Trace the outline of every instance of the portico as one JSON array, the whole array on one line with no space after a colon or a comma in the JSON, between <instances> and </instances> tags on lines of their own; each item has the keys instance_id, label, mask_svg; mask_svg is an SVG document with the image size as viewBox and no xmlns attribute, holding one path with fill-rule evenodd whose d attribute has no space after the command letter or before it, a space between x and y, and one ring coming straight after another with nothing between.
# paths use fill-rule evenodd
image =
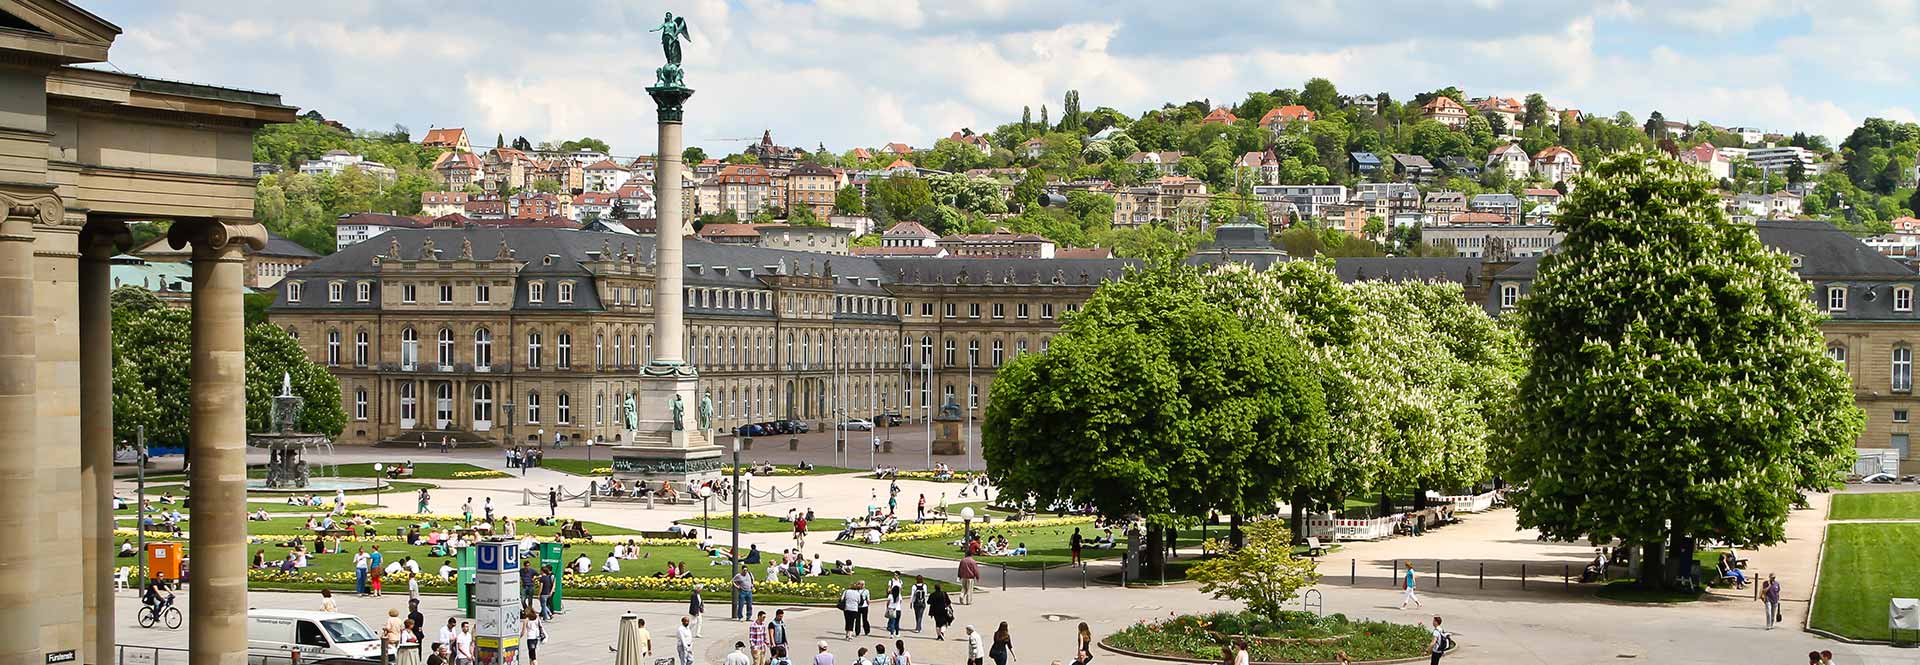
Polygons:
<instances>
[{"instance_id":1,"label":"portico","mask_svg":"<svg viewBox=\"0 0 1920 665\"><path fill-rule=\"evenodd\" d=\"M112 663L114 546L111 489L114 444L109 259L130 245L129 222L171 221L169 242L193 251L191 442L194 494L192 663L241 663L245 648L244 379L242 304L245 250L263 247L265 232L252 220L251 134L264 123L292 121L294 111L273 95L74 68L74 64L105 61L119 28L66 1L55 0L0 1L0 245L0 460L0 531L9 538L0 550L0 663L51 663L68 652L84 663Z\"/></svg>"}]
</instances>

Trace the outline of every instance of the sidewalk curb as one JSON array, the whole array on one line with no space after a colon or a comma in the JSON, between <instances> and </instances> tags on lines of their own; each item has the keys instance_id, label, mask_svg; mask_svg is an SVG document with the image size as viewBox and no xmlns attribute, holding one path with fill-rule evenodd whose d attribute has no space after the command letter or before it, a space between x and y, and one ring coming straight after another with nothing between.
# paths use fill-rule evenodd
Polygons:
<instances>
[{"instance_id":1,"label":"sidewalk curb","mask_svg":"<svg viewBox=\"0 0 1920 665\"><path fill-rule=\"evenodd\" d=\"M1135 652L1111 646L1104 639L1097 642L1098 646L1104 650L1125 656L1149 660L1216 665L1221 661L1214 660L1158 655ZM1364 661L1352 661L1347 665L1383 665L1403 663L1415 663L1429 660L1430 655L1424 654L1420 656L1399 659ZM1330 662L1308 663L1252 661L1252 665L1341 665L1338 663ZM1461 649L1458 645L1454 649L1447 651L1445 655L1450 656Z\"/></svg>"}]
</instances>

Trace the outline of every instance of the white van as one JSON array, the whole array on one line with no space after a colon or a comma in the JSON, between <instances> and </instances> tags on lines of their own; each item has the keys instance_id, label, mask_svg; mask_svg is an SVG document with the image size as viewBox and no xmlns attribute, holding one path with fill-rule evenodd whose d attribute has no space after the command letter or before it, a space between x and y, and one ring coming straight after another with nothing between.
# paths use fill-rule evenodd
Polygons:
<instances>
[{"instance_id":1,"label":"white van","mask_svg":"<svg viewBox=\"0 0 1920 665\"><path fill-rule=\"evenodd\" d=\"M248 639L249 665L266 665L286 663L292 651L299 651L302 662L334 658L376 659L380 656L379 636L356 616L346 613L292 610L255 609L248 612Z\"/></svg>"}]
</instances>

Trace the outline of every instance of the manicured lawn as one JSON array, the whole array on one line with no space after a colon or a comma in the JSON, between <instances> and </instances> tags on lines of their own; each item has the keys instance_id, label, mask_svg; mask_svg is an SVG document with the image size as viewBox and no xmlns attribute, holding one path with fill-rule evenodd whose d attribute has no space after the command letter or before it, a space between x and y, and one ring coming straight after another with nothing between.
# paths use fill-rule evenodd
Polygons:
<instances>
[{"instance_id":1,"label":"manicured lawn","mask_svg":"<svg viewBox=\"0 0 1920 665\"><path fill-rule=\"evenodd\" d=\"M611 473L611 460L606 456L591 461L583 459L548 459L543 461L541 466L557 471L574 475L604 477ZM861 473L869 473L867 470L827 466L816 466L811 469L803 471L792 465L775 465L776 472L771 476L762 475L757 477L783 478L801 476L816 476ZM740 472L744 474L754 470L748 465L742 465ZM725 471L731 475L731 466Z\"/></svg>"},{"instance_id":2,"label":"manicured lawn","mask_svg":"<svg viewBox=\"0 0 1920 665\"><path fill-rule=\"evenodd\" d=\"M1908 492L1888 492L1837 494L1833 496L1829 516L1831 520L1879 519L1920 519L1920 491Z\"/></svg>"},{"instance_id":3,"label":"manicured lawn","mask_svg":"<svg viewBox=\"0 0 1920 665\"><path fill-rule=\"evenodd\" d=\"M1828 527L1817 595L1811 623L1813 627L1851 638L1881 640L1888 639L1887 610L1890 597L1920 597L1920 567L1914 566L1914 552L1920 551L1920 523L1912 524L1835 524Z\"/></svg>"},{"instance_id":4,"label":"manicured lawn","mask_svg":"<svg viewBox=\"0 0 1920 665\"><path fill-rule=\"evenodd\" d=\"M763 515L749 516L743 513L740 522L740 532L745 533L768 533L791 532L793 528L792 523L783 521L779 517ZM845 520L837 518L818 518L808 523L809 539L830 538L844 528ZM726 530L731 528L731 514L723 516L715 515L710 518L711 524L706 523L700 518L677 520L681 524Z\"/></svg>"},{"instance_id":5,"label":"manicured lawn","mask_svg":"<svg viewBox=\"0 0 1920 665\"><path fill-rule=\"evenodd\" d=\"M248 526L249 536L311 536L311 532L306 527L306 518L298 516L275 517L267 521L249 521ZM394 529L428 521L409 518L378 518L374 525L377 535L394 536ZM588 533L595 536L638 536L640 531L594 522L584 522ZM542 538L550 537L558 533L560 526L540 526L529 520L519 520L516 526L516 535L532 535ZM191 511L182 511L188 519L182 522L182 529L191 533ZM440 526L445 527L457 526L459 518L441 519ZM120 526L124 528L133 528L132 520L125 520ZM381 543L384 548L389 543ZM423 532L430 529L423 527Z\"/></svg>"},{"instance_id":6,"label":"manicured lawn","mask_svg":"<svg viewBox=\"0 0 1920 665\"><path fill-rule=\"evenodd\" d=\"M1068 542L1076 525L1086 540L1103 533L1093 528L1090 519L1083 524L1037 527L1022 527L1015 523L997 523L974 527L983 540L996 535L1004 535L1011 547L1024 542L1030 552L1025 556L980 556L975 559L983 564L1000 565L1021 569L1033 569L1063 565L1072 561ZM952 538L940 538L921 540L893 540L871 545L861 542L838 542L834 544L864 547L955 560L960 559L962 554L958 546L950 542L958 539L957 535ZM1098 549L1084 547L1081 556L1089 559L1118 557L1120 549ZM1123 544L1125 536L1117 536Z\"/></svg>"},{"instance_id":7,"label":"manicured lawn","mask_svg":"<svg viewBox=\"0 0 1920 665\"><path fill-rule=\"evenodd\" d=\"M413 465L413 479L454 479L457 473L487 472L489 469L465 463L427 462L418 462ZM362 478L385 477L385 471L374 472L371 462L339 465L333 468L335 476L346 478ZM266 470L262 468L249 469L248 477L258 479L266 477ZM404 463L404 459L383 463L384 467ZM324 475L324 471L316 471L319 475Z\"/></svg>"},{"instance_id":8,"label":"manicured lawn","mask_svg":"<svg viewBox=\"0 0 1920 665\"><path fill-rule=\"evenodd\" d=\"M404 502L411 506L412 494L422 488L437 489L437 485L426 483L406 481L389 481L384 489L351 490L345 493L349 496L361 497L380 494L391 495L403 495ZM273 492L253 491L248 494L250 499L262 499L279 498L283 503L285 497L311 494L317 496L330 507L332 492L328 491L298 492ZM152 499L168 494L178 497L189 495L192 489L186 484L157 485L149 485L145 488L147 496ZM131 498L132 492L121 492L122 498Z\"/></svg>"},{"instance_id":9,"label":"manicured lawn","mask_svg":"<svg viewBox=\"0 0 1920 665\"><path fill-rule=\"evenodd\" d=\"M793 465L774 465L776 470L772 476L763 476L759 475L755 477L767 477L778 478L796 476L816 476L870 473L870 469L860 469L832 466L815 466L806 470L801 470ZM746 473L754 470L750 464L741 466L741 473Z\"/></svg>"},{"instance_id":10,"label":"manicured lawn","mask_svg":"<svg viewBox=\"0 0 1920 665\"><path fill-rule=\"evenodd\" d=\"M1635 579L1618 579L1603 586L1594 593L1598 597L1618 601L1638 603L1679 603L1696 601L1702 596L1701 592L1678 590L1651 590L1639 588Z\"/></svg>"},{"instance_id":11,"label":"manicured lawn","mask_svg":"<svg viewBox=\"0 0 1920 665\"><path fill-rule=\"evenodd\" d=\"M604 477L611 473L611 460L606 457L602 457L593 460L579 459L549 459L543 460L540 466L535 468L545 468L560 472L578 476L591 476ZM509 469L508 472L517 472L517 469ZM597 474L594 469L601 469Z\"/></svg>"},{"instance_id":12,"label":"manicured lawn","mask_svg":"<svg viewBox=\"0 0 1920 665\"><path fill-rule=\"evenodd\" d=\"M324 513L331 511L331 501L322 507L296 506L278 502L252 501L247 504L248 512L264 510L271 514L296 513ZM349 510L368 510L376 508L373 504L349 501L348 506ZM115 512L116 516L136 516L138 510L134 507L130 506ZM156 505L148 511L149 515L159 512L164 512L176 506L166 506ZM182 510L185 514L191 511Z\"/></svg>"}]
</instances>

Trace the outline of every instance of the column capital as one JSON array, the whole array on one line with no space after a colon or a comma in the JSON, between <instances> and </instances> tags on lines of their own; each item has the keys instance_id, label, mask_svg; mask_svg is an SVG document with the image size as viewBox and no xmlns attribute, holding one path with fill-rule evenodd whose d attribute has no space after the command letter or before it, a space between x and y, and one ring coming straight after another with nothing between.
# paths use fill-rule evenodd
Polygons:
<instances>
[{"instance_id":1,"label":"column capital","mask_svg":"<svg viewBox=\"0 0 1920 665\"><path fill-rule=\"evenodd\" d=\"M115 221L89 221L80 231L79 248L84 259L104 260L130 249L132 243L131 232L123 222Z\"/></svg>"},{"instance_id":2,"label":"column capital","mask_svg":"<svg viewBox=\"0 0 1920 665\"><path fill-rule=\"evenodd\" d=\"M237 251L244 247L257 251L265 248L267 237L265 228L251 219L241 218L208 218L176 221L168 230L168 245L177 250L192 245L196 256L203 254L209 257L216 257L230 250Z\"/></svg>"},{"instance_id":3,"label":"column capital","mask_svg":"<svg viewBox=\"0 0 1920 665\"><path fill-rule=\"evenodd\" d=\"M50 191L44 192L23 192L0 189L0 209L5 210L3 219L12 219L17 218L30 220L36 224L47 226L58 226L63 224L65 216L64 206L58 195Z\"/></svg>"}]
</instances>

